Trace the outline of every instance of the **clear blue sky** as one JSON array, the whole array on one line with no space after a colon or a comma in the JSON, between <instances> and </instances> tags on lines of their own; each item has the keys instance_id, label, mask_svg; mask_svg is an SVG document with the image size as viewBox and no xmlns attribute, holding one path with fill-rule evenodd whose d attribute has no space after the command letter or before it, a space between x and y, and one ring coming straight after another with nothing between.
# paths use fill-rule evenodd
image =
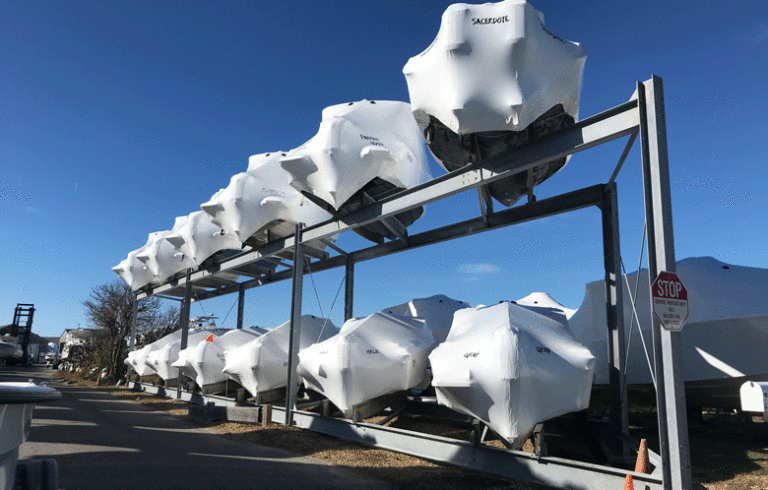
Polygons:
<instances>
[{"instance_id":1,"label":"clear blue sky","mask_svg":"<svg viewBox=\"0 0 768 490\"><path fill-rule=\"evenodd\" d=\"M432 42L448 2L301 2L87 2L64 0L33 3L13 0L0 4L0 324L11 323L16 302L36 304L35 333L58 336L64 329L87 325L82 304L93 287L117 278L110 268L146 241L147 233L171 228L175 217L195 211L234 174L245 170L250 154L294 148L315 135L325 106L366 98L409 100L402 66ZM764 216L768 207L768 95L768 8L764 0L737 2L567 2L549 0L533 2L554 34L582 43L588 52L581 101L581 118L625 102L638 81L658 75L664 78L677 258L710 255L729 263L768 268L768 229ZM361 264L357 268L355 313L361 316L412 298L441 293L476 304L523 297L533 291L545 291L570 308L580 306L585 283L603 276L599 213L595 208ZM608 180L624 145L624 141L574 156L566 168L537 189L539 199ZM634 149L618 179L623 256L628 269L636 269L643 223L638 147ZM247 293L246 323L272 327L288 319L290 311L289 283L253 289ZM475 193L428 206L424 217L410 229L414 232L479 214ZM192 305L192 314L216 313L220 325L234 327L236 295ZM344 272L336 270L314 276L324 313L328 312ZM305 313L320 313L309 276L305 284ZM338 241L343 248L358 248L365 242L350 232ZM333 320L341 324L343 292L333 310Z\"/></svg>"}]
</instances>

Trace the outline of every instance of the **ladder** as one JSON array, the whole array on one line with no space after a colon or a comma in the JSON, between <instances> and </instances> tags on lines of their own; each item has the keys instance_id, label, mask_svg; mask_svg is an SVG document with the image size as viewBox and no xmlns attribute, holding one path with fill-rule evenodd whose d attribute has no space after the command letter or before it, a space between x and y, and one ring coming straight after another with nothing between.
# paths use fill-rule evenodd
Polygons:
<instances>
[{"instance_id":1,"label":"ladder","mask_svg":"<svg viewBox=\"0 0 768 490\"><path fill-rule=\"evenodd\" d=\"M26 366L28 357L28 349L34 313L35 309L33 304L17 304L14 315L11 335L15 336L23 351L23 357L22 364Z\"/></svg>"}]
</instances>

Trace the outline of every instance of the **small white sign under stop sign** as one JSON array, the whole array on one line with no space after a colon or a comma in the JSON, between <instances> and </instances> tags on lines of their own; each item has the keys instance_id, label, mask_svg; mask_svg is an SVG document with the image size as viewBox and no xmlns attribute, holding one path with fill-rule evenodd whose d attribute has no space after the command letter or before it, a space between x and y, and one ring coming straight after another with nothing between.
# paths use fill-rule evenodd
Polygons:
<instances>
[{"instance_id":1,"label":"small white sign under stop sign","mask_svg":"<svg viewBox=\"0 0 768 490\"><path fill-rule=\"evenodd\" d=\"M680 331L685 323L688 315L688 306L687 291L676 274L664 271L661 271L652 286L653 311L665 329L673 331Z\"/></svg>"}]
</instances>

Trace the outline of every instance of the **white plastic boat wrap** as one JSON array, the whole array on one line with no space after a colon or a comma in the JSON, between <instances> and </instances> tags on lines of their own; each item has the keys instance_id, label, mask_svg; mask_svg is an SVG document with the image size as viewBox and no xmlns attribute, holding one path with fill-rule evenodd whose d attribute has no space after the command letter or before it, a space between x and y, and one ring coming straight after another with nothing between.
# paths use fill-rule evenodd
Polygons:
<instances>
[{"instance_id":1,"label":"white plastic boat wrap","mask_svg":"<svg viewBox=\"0 0 768 490\"><path fill-rule=\"evenodd\" d=\"M232 235L223 232L219 226L212 223L211 218L208 214L202 211L195 211L186 217L179 217L173 231L165 237L167 242L176 250L176 256L191 261L193 268L199 267L210 256L222 250L238 250L242 249L242 243Z\"/></svg>"},{"instance_id":2,"label":"white plastic boat wrap","mask_svg":"<svg viewBox=\"0 0 768 490\"><path fill-rule=\"evenodd\" d=\"M195 264L189 257L177 253L172 244L165 239L177 230L175 226L180 226L184 222L177 219L173 230L169 230L151 233L147 242L142 252L136 255L136 258L143 263L152 274L152 278L151 283L157 284L172 276L178 272L190 268L194 268Z\"/></svg>"},{"instance_id":3,"label":"white plastic boat wrap","mask_svg":"<svg viewBox=\"0 0 768 490\"><path fill-rule=\"evenodd\" d=\"M212 222L243 243L254 235L270 230L278 236L282 236L293 233L295 224L302 223L308 226L330 219L330 214L305 197L296 189L290 185L291 177L280 165L280 160L286 156L286 152L273 152L250 156L248 170L233 176L228 186L214 194L209 201L200 206L211 218Z\"/></svg>"},{"instance_id":4,"label":"white plastic boat wrap","mask_svg":"<svg viewBox=\"0 0 768 490\"><path fill-rule=\"evenodd\" d=\"M229 378L223 371L225 364L225 355L226 351L240 347L258 338L268 331L259 327L230 330L220 336L209 335L206 339L198 343L192 353L192 362L196 375L195 382L201 387L225 381Z\"/></svg>"},{"instance_id":5,"label":"white plastic boat wrap","mask_svg":"<svg viewBox=\"0 0 768 490\"><path fill-rule=\"evenodd\" d=\"M196 381L198 378L198 373L194 362L196 349L199 343L203 342L212 337L215 338L220 337L229 331L229 329L207 328L201 328L194 331L190 329L186 349L180 349L180 343L169 344L170 350L169 354L169 359L173 358L173 352L175 348L176 353L175 360L171 363L171 367L177 368L180 373Z\"/></svg>"},{"instance_id":6,"label":"white plastic boat wrap","mask_svg":"<svg viewBox=\"0 0 768 490\"><path fill-rule=\"evenodd\" d=\"M737 405L739 386L748 379L768 381L768 359L765 355L765 346L768 341L768 270L728 264L710 257L695 257L676 261L676 272L688 292L689 316L680 334L682 354L682 375L685 382L707 382L706 388L711 394L705 406L721 406L713 397L717 387L728 389L728 398ZM569 321L574 336L592 350L597 359L595 384L607 384L609 380L607 352L607 324L604 281L595 281L586 285L586 293L582 304ZM629 286L623 281L625 335L628 351L627 384L650 384L652 381L637 322L633 320L632 302L629 291L634 293L638 272L627 275ZM643 269L640 276L636 307L643 336L652 362L653 358L649 281L647 269ZM691 393L686 389L689 402L703 404L690 398ZM717 394L721 397L727 393L721 391Z\"/></svg>"},{"instance_id":7,"label":"white plastic boat wrap","mask_svg":"<svg viewBox=\"0 0 768 490\"><path fill-rule=\"evenodd\" d=\"M440 342L445 340L450 330L453 320L454 313L458 310L471 307L469 303L453 299L441 294L425 298L417 298L403 304L384 308L382 312L398 315L415 317L424 319L428 328L431 330L436 340Z\"/></svg>"},{"instance_id":8,"label":"white plastic boat wrap","mask_svg":"<svg viewBox=\"0 0 768 490\"><path fill-rule=\"evenodd\" d=\"M136 256L140 254L144 251L145 246L136 250L130 252L125 259L121 261L118 265L112 268L115 273L128 284L131 289L135 291L149 284L153 279L153 274Z\"/></svg>"},{"instance_id":9,"label":"white plastic boat wrap","mask_svg":"<svg viewBox=\"0 0 768 490\"><path fill-rule=\"evenodd\" d=\"M178 379L178 369L170 366L177 358L182 334L181 330L177 330L169 334L146 346L147 350L145 356L144 364L164 380ZM190 330L190 334L194 333L194 330Z\"/></svg>"},{"instance_id":10,"label":"white plastic boat wrap","mask_svg":"<svg viewBox=\"0 0 768 490\"><path fill-rule=\"evenodd\" d=\"M175 365L179 359L182 332L179 330L166 336L152 344L153 348L147 356L146 364L156 371L159 376L166 381L178 378L179 372L178 366ZM188 346L195 345L213 332L214 330L198 328L190 328L188 335ZM189 352L185 348L184 353Z\"/></svg>"},{"instance_id":11,"label":"white plastic boat wrap","mask_svg":"<svg viewBox=\"0 0 768 490\"><path fill-rule=\"evenodd\" d=\"M426 326L424 320L406 316L377 313L367 317L351 319L344 323L338 335L309 347L299 352L298 374L302 377L305 387L323 394L349 418L355 406L383 395L418 387L424 388L429 380L427 373L427 355L436 342L431 330Z\"/></svg>"},{"instance_id":12,"label":"white plastic boat wrap","mask_svg":"<svg viewBox=\"0 0 768 490\"><path fill-rule=\"evenodd\" d=\"M140 376L145 376L157 373L146 362L149 355L153 349L152 344L148 344L139 349L129 352L125 361L125 364L129 365Z\"/></svg>"},{"instance_id":13,"label":"white plastic boat wrap","mask_svg":"<svg viewBox=\"0 0 768 490\"><path fill-rule=\"evenodd\" d=\"M291 151L279 163L291 176L291 185L328 211L341 216L372 203L388 193L415 186L431 178L421 136L408 104L404 102L363 100L328 107L322 111L322 120L318 133L303 145ZM386 237L394 240L395 235L380 222L354 229L359 235L379 243ZM423 208L419 207L399 214L395 218L406 228L423 214Z\"/></svg>"},{"instance_id":14,"label":"white plastic boat wrap","mask_svg":"<svg viewBox=\"0 0 768 490\"><path fill-rule=\"evenodd\" d=\"M595 359L587 348L577 342L563 324L517 304L505 302L492 306L463 309L456 312L451 330L445 342L441 343L429 356L438 403L481 420L492 430L514 447L520 447L539 422L570 412L586 409L589 403Z\"/></svg>"},{"instance_id":15,"label":"white plastic boat wrap","mask_svg":"<svg viewBox=\"0 0 768 490\"><path fill-rule=\"evenodd\" d=\"M289 347L291 322L289 321L267 332L262 336L243 345L227 349L224 353L226 364L223 371L247 390L253 395L262 392L285 387L287 383L287 364ZM315 343L323 341L337 334L340 330L329 320L308 315L301 317L301 328L299 346L299 352Z\"/></svg>"},{"instance_id":16,"label":"white plastic boat wrap","mask_svg":"<svg viewBox=\"0 0 768 490\"><path fill-rule=\"evenodd\" d=\"M570 329L569 320L577 310L567 308L552 298L548 293L540 292L534 292L523 298L516 300L515 303L521 306L524 306L536 312L559 322Z\"/></svg>"},{"instance_id":17,"label":"white plastic boat wrap","mask_svg":"<svg viewBox=\"0 0 768 490\"><path fill-rule=\"evenodd\" d=\"M430 178L421 136L408 103L396 101L361 101L329 106L323 110L321 123L318 133L303 145L281 158L281 166L291 174L291 186L317 197L336 211L360 189L377 177L390 183L399 188L407 188L422 183Z\"/></svg>"},{"instance_id":18,"label":"white plastic boat wrap","mask_svg":"<svg viewBox=\"0 0 768 490\"><path fill-rule=\"evenodd\" d=\"M410 59L403 69L408 86L413 113L431 151L444 168L449 171L520 145L574 122L578 117L581 82L586 53L579 44L562 39L546 28L542 14L524 1L509 0L479 5L459 4L451 5L444 13L436 39L424 52ZM491 186L491 195L509 207L526 192L526 176L522 175L519 180L507 181L507 187ZM534 169L534 186L549 177L567 162L563 159Z\"/></svg>"}]
</instances>

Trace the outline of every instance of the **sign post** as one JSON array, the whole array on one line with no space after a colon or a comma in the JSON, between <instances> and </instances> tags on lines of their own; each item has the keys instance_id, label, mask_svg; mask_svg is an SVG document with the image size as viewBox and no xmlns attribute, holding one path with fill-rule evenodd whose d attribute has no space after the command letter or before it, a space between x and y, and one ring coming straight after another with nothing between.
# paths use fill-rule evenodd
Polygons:
<instances>
[{"instance_id":1,"label":"sign post","mask_svg":"<svg viewBox=\"0 0 768 490\"><path fill-rule=\"evenodd\" d=\"M683 328L688 315L688 310L687 291L682 283L676 274L671 272L661 271L652 286L653 309L655 314L665 329L678 332Z\"/></svg>"}]
</instances>

